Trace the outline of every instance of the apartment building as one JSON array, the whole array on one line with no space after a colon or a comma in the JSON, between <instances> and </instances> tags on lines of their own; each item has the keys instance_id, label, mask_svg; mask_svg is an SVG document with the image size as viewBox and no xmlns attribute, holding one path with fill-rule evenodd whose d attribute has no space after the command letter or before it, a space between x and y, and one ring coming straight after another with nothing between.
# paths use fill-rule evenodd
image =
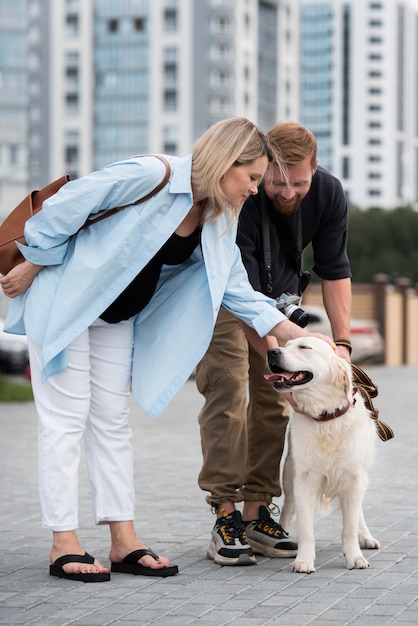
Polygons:
<instances>
[{"instance_id":1,"label":"apartment building","mask_svg":"<svg viewBox=\"0 0 418 626\"><path fill-rule=\"evenodd\" d=\"M300 12L300 120L312 130L318 138L320 163L341 179L351 202L363 208L374 206L389 208L407 204L418 205L418 0L334 0L326 2L315 0L301 0Z\"/></svg>"},{"instance_id":2,"label":"apartment building","mask_svg":"<svg viewBox=\"0 0 418 626\"><path fill-rule=\"evenodd\" d=\"M292 2L280 0L115 0L19 0L13 3L0 0L0 46L7 43L11 19L16 27L10 36L19 53L0 60L13 75L17 72L16 63L20 62L22 103L10 93L15 117L7 125L20 133L25 187L37 187L65 172L77 177L110 162L130 155L157 151L184 154L190 151L196 138L215 121L234 115L246 115L267 129L279 116L295 115L297 110L297 11ZM0 163L0 180L9 179L10 158ZM1 137L0 146L11 145L11 140ZM4 111L7 103L0 100L0 112ZM23 120L16 117L19 106Z\"/></svg>"},{"instance_id":3,"label":"apartment building","mask_svg":"<svg viewBox=\"0 0 418 626\"><path fill-rule=\"evenodd\" d=\"M25 10L26 0L15 0L11 3L6 0L0 0L0 219L2 214L7 214L8 210L19 202L27 186L28 143L27 141L29 125L28 110L29 95L28 88L28 41L25 16Z\"/></svg>"},{"instance_id":4,"label":"apartment building","mask_svg":"<svg viewBox=\"0 0 418 626\"><path fill-rule=\"evenodd\" d=\"M320 163L341 179L351 202L361 207L378 206L389 208L408 203L418 207L418 0L117 0L0 0L0 218L31 188L37 188L68 171L75 178L110 162L134 154L156 152L185 154L190 151L196 138L213 122L234 115L246 115L266 130L279 119L292 118L308 126L318 137Z\"/></svg>"}]
</instances>

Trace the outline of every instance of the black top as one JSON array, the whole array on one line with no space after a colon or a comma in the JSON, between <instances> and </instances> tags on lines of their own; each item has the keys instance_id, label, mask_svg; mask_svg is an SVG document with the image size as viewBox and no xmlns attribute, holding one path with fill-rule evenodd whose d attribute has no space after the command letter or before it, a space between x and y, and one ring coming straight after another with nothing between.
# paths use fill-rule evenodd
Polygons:
<instances>
[{"instance_id":1,"label":"black top","mask_svg":"<svg viewBox=\"0 0 418 626\"><path fill-rule=\"evenodd\" d=\"M190 257L193 251L199 243L201 229L200 225L192 234L186 237L182 237L174 233L167 241L159 251L109 307L103 313L100 318L109 323L116 323L122 320L126 320L140 312L150 301L155 291L163 265L175 265L183 263Z\"/></svg>"},{"instance_id":2,"label":"black top","mask_svg":"<svg viewBox=\"0 0 418 626\"><path fill-rule=\"evenodd\" d=\"M313 177L310 189L296 214L288 216L279 214L271 204L262 186L256 196L251 196L245 203L240 215L238 227L237 243L240 248L243 261L253 288L267 295L267 274L265 269L261 217L261 202L267 207L270 220L270 237L273 289L271 297L276 298L285 292L298 293L298 281L296 265L297 239L297 213L301 212L303 249L312 241L314 260L313 270L321 279L332 280L352 277L346 249L348 210L347 201L341 183L323 168L319 167Z\"/></svg>"}]
</instances>

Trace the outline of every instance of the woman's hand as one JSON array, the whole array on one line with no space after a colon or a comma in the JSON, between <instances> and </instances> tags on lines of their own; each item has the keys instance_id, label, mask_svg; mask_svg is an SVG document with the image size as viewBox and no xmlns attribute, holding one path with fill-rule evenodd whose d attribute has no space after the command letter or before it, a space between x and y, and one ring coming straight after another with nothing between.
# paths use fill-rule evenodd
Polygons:
<instances>
[{"instance_id":1,"label":"woman's hand","mask_svg":"<svg viewBox=\"0 0 418 626\"><path fill-rule=\"evenodd\" d=\"M284 320L284 321L278 324L271 330L269 334L275 336L279 342L283 344L292 339L300 337L306 337L310 336L312 337L316 337L325 341L335 349L335 345L332 339L327 336L320 333L313 332L311 333L306 331L294 323L288 320Z\"/></svg>"},{"instance_id":2,"label":"woman's hand","mask_svg":"<svg viewBox=\"0 0 418 626\"><path fill-rule=\"evenodd\" d=\"M5 275L0 276L0 285L5 295L10 298L14 298L23 293L30 287L34 278L41 270L43 266L39 265L35 265L26 260L14 267Z\"/></svg>"}]
</instances>

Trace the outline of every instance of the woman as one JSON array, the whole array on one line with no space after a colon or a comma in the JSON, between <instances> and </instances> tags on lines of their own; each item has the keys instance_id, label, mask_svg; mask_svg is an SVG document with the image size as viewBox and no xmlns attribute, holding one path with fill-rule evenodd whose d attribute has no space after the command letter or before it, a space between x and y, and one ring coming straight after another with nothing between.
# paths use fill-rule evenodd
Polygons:
<instances>
[{"instance_id":1,"label":"woman","mask_svg":"<svg viewBox=\"0 0 418 626\"><path fill-rule=\"evenodd\" d=\"M245 323L264 350L267 345L267 333L280 340L307 334L277 311L274 301L251 289L235 241L237 215L248 195L255 194L270 161L277 160L266 136L246 118L232 118L215 124L198 140L190 157L168 157L172 171L169 184L142 205L133 203L150 192L163 178L164 164L153 156L137 157L113 164L66 185L43 205L43 210L27 222L25 233L27 246L19 246L26 260L0 279L5 294L13 298L6 323L10 332L27 333L34 395L39 419L39 483L44 526L53 532L50 575L90 582L110 579L109 570L81 547L76 532L78 525L77 481L81 439L84 438L96 523L110 526L112 571L146 575L169 576L178 572L166 557L158 557L137 538L134 527L134 495L131 436L128 420L128 399L131 377L133 394L140 407L157 417L188 377L208 347L221 303ZM89 215L126 205L131 206L87 228L79 230Z\"/></svg>"}]
</instances>

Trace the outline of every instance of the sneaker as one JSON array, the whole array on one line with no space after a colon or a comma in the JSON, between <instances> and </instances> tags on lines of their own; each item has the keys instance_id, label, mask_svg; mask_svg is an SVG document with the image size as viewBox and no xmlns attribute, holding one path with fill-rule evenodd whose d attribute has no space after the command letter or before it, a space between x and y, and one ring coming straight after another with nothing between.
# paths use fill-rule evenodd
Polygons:
<instances>
[{"instance_id":1,"label":"sneaker","mask_svg":"<svg viewBox=\"0 0 418 626\"><path fill-rule=\"evenodd\" d=\"M241 512L235 511L230 514L218 518L212 531L212 539L208 548L207 557L220 565L247 565L256 564L256 558L251 547L247 542L246 533L242 521Z\"/></svg>"},{"instance_id":2,"label":"sneaker","mask_svg":"<svg viewBox=\"0 0 418 626\"><path fill-rule=\"evenodd\" d=\"M292 557L296 556L298 547L296 542L294 542L278 523L271 518L269 509L264 506L259 506L259 519L254 521L249 522L246 526L246 531L249 544L252 546L255 553L260 553L268 557Z\"/></svg>"}]
</instances>

